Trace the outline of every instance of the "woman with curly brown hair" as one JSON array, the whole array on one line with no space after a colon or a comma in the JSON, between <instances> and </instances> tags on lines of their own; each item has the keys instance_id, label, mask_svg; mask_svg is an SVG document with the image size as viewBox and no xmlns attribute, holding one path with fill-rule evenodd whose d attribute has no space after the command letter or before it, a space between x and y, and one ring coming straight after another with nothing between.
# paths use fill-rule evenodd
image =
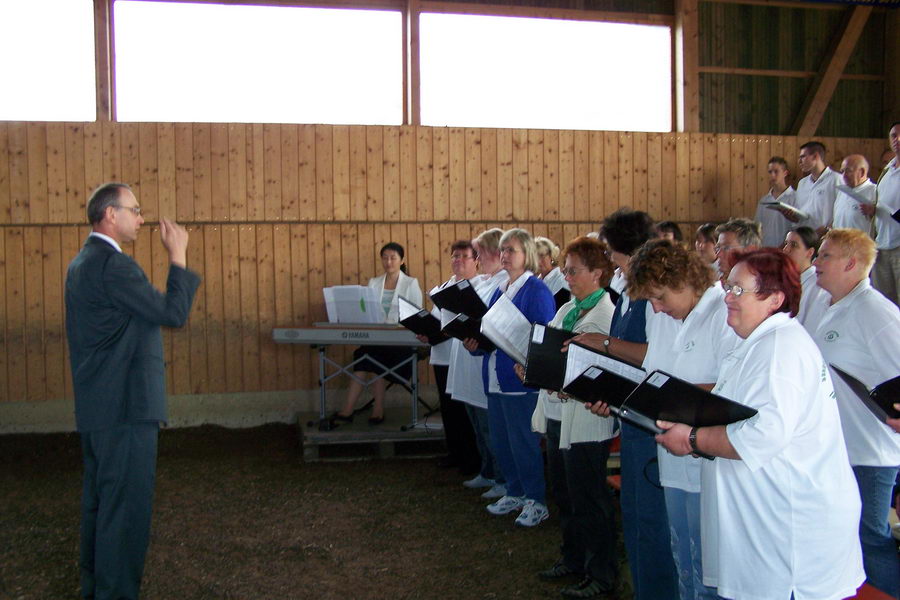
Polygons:
<instances>
[{"instance_id":1,"label":"woman with curly brown hair","mask_svg":"<svg viewBox=\"0 0 900 600\"><path fill-rule=\"evenodd\" d=\"M631 297L647 299L656 313L665 313L669 318L649 320L647 326L648 346L643 365L645 371L659 370L710 390L717 379L720 362L739 340L728 326L723 288L715 284L715 276L699 255L667 240L651 240L644 245L631 257L628 293ZM715 590L704 586L702 578L700 524L700 459L690 456L676 457L659 447L657 456L668 518L673 556L678 573L679 593L682 600L717 597Z\"/></svg>"}]
</instances>

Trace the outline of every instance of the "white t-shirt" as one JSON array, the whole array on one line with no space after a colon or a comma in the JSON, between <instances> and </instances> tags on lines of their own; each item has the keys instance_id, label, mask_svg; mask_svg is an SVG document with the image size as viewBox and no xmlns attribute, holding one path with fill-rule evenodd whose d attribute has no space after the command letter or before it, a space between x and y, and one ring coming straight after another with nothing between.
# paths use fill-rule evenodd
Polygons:
<instances>
[{"instance_id":1,"label":"white t-shirt","mask_svg":"<svg viewBox=\"0 0 900 600\"><path fill-rule=\"evenodd\" d=\"M870 285L869 279L865 278L846 296L827 308L815 324L813 338L828 364L833 364L858 379L870 389L900 374L900 309ZM895 467L900 465L900 435L876 418L856 396L836 373L831 372L844 435L851 465Z\"/></svg>"},{"instance_id":2,"label":"white t-shirt","mask_svg":"<svg viewBox=\"0 0 900 600\"><path fill-rule=\"evenodd\" d=\"M871 229L871 220L860 211L860 202L843 191L838 190L835 201L833 224L833 228L852 228L861 230L868 234ZM876 187L874 183L867 179L862 183L851 190L856 194L866 200L869 205L874 203Z\"/></svg>"},{"instance_id":3,"label":"white t-shirt","mask_svg":"<svg viewBox=\"0 0 900 600\"><path fill-rule=\"evenodd\" d=\"M814 266L811 266L804 271L800 275L802 289L801 294L801 298L797 318L800 323L805 326L810 321L816 322L830 302L830 294L825 290L817 285L817 279ZM812 334L812 330L807 326L807 330Z\"/></svg>"},{"instance_id":4,"label":"white t-shirt","mask_svg":"<svg viewBox=\"0 0 900 600\"><path fill-rule=\"evenodd\" d=\"M769 600L780 598L835 600L852 596L865 578L858 532L861 504L857 484L848 461L830 377L822 355L801 325L784 313L776 313L762 323L726 357L713 392L759 410L755 417L726 426L727 437L743 460L722 459L704 461L701 497L703 574L705 585L715 586L720 596L736 599Z\"/></svg>"},{"instance_id":5,"label":"white t-shirt","mask_svg":"<svg viewBox=\"0 0 900 600\"><path fill-rule=\"evenodd\" d=\"M817 180L813 182L811 174L802 178L797 185L795 206L809 215L807 219L802 220L796 225L805 225L817 229L824 226L829 226L833 220L834 203L837 191L835 187L843 182L840 174L826 167Z\"/></svg>"},{"instance_id":6,"label":"white t-shirt","mask_svg":"<svg viewBox=\"0 0 900 600\"><path fill-rule=\"evenodd\" d=\"M470 354L462 345L462 341L453 339L451 350L450 366L448 376L447 392L453 400L458 400L479 408L487 408L487 398L485 394L482 376L482 369L483 357ZM492 276L484 275L479 275L470 280L472 284L482 301L487 305L494 291L502 283L508 281L508 273L504 270L500 270Z\"/></svg>"},{"instance_id":7,"label":"white t-shirt","mask_svg":"<svg viewBox=\"0 0 900 600\"><path fill-rule=\"evenodd\" d=\"M704 292L697 304L684 321L660 313L663 317L648 322L648 349L642 366L648 373L657 369L694 384L714 384L717 378L721 362L740 339L727 324L727 310L724 300L725 293L720 286L713 285ZM686 456L680 457L672 455L661 446L657 446L661 485L695 493L700 492L700 463L703 459Z\"/></svg>"},{"instance_id":8,"label":"white t-shirt","mask_svg":"<svg viewBox=\"0 0 900 600\"><path fill-rule=\"evenodd\" d=\"M794 224L788 220L779 212L764 206L763 202L779 201L790 206L795 206L796 199L795 190L788 186L777 198L771 189L760 199L756 213L755 220L762 225L762 246L781 248L784 242L787 233Z\"/></svg>"},{"instance_id":9,"label":"white t-shirt","mask_svg":"<svg viewBox=\"0 0 900 600\"><path fill-rule=\"evenodd\" d=\"M900 209L900 165L896 156L889 164L878 185L878 202L876 206L876 218L877 232L876 245L878 249L891 249L900 247L900 224L891 216Z\"/></svg>"}]
</instances>

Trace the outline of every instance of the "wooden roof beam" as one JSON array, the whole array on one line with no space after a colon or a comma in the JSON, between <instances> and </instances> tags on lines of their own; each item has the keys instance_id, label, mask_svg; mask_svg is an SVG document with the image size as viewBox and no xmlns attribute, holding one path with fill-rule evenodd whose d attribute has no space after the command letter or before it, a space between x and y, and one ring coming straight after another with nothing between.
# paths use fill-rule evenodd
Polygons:
<instances>
[{"instance_id":1,"label":"wooden roof beam","mask_svg":"<svg viewBox=\"0 0 900 600\"><path fill-rule=\"evenodd\" d=\"M675 25L673 30L675 73L675 118L676 130L680 132L695 132L700 130L699 105L699 29L698 0L675 0Z\"/></svg>"},{"instance_id":2,"label":"wooden roof beam","mask_svg":"<svg viewBox=\"0 0 900 600\"><path fill-rule=\"evenodd\" d=\"M838 31L794 123L790 133L801 136L813 136L818 128L847 63L861 35L873 7L860 5L853 8L849 18L844 21Z\"/></svg>"}]
</instances>

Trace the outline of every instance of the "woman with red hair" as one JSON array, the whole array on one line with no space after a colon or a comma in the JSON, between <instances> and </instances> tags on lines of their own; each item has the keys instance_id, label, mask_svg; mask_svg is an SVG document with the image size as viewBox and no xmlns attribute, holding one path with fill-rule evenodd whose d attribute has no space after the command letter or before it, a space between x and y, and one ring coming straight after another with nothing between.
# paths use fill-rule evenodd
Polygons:
<instances>
[{"instance_id":1,"label":"woman with red hair","mask_svg":"<svg viewBox=\"0 0 900 600\"><path fill-rule=\"evenodd\" d=\"M705 585L717 587L719 596L733 599L794 598L838 599L853 596L864 578L858 533L860 500L846 450L832 384L823 356L796 318L802 289L796 267L786 254L772 248L738 253L723 285L729 325L742 340L724 360L713 393L757 409L756 416L727 426L692 428L687 425L658 421L664 431L656 440L675 455L701 453L718 458L704 462L701 482L703 575Z\"/></svg>"}]
</instances>

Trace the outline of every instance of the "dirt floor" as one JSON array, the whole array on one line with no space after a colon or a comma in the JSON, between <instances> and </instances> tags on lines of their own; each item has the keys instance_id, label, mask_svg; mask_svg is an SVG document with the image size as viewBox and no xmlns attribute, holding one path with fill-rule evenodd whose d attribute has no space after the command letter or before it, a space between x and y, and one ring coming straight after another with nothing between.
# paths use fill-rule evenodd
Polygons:
<instances>
[{"instance_id":1,"label":"dirt floor","mask_svg":"<svg viewBox=\"0 0 900 600\"><path fill-rule=\"evenodd\" d=\"M556 517L531 530L513 527L514 516L492 517L477 492L462 488L460 474L436 468L433 460L413 459L303 464L295 426L272 425L244 430L202 427L161 432L153 529L142 589L144 599L453 599L560 598L559 585L539 581L534 573L554 563L561 538ZM78 437L74 434L0 436L0 599L63 599L79 597L77 554L81 467Z\"/></svg>"}]
</instances>

